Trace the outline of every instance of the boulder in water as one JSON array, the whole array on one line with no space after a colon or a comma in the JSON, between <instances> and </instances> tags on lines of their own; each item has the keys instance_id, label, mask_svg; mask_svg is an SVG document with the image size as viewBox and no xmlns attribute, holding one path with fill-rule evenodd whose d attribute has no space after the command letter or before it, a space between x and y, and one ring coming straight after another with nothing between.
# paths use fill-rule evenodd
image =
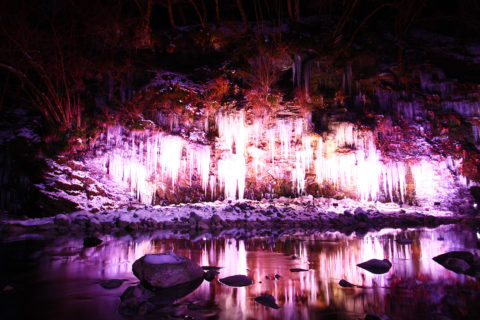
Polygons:
<instances>
[{"instance_id":1,"label":"boulder in water","mask_svg":"<svg viewBox=\"0 0 480 320\"><path fill-rule=\"evenodd\" d=\"M120 287L124 281L127 281L124 279L110 279L112 280L107 280L100 283L100 287L101 286L105 289L114 289Z\"/></svg>"},{"instance_id":2,"label":"boulder in water","mask_svg":"<svg viewBox=\"0 0 480 320\"><path fill-rule=\"evenodd\" d=\"M354 285L343 279L339 281L339 285L342 287L355 287L355 285Z\"/></svg>"},{"instance_id":3,"label":"boulder in water","mask_svg":"<svg viewBox=\"0 0 480 320\"><path fill-rule=\"evenodd\" d=\"M101 240L96 237L88 237L84 238L83 244L85 248L88 248L97 246L102 243L102 240Z\"/></svg>"},{"instance_id":4,"label":"boulder in water","mask_svg":"<svg viewBox=\"0 0 480 320\"><path fill-rule=\"evenodd\" d=\"M308 271L308 269L296 268L291 268L290 271L293 272L304 272Z\"/></svg>"},{"instance_id":5,"label":"boulder in water","mask_svg":"<svg viewBox=\"0 0 480 320\"><path fill-rule=\"evenodd\" d=\"M139 259L134 263L132 268L135 275L145 286L156 288L166 288L193 281L203 277L203 272L202 268L188 258L180 256L170 251L165 254L148 254Z\"/></svg>"},{"instance_id":6,"label":"boulder in water","mask_svg":"<svg viewBox=\"0 0 480 320\"><path fill-rule=\"evenodd\" d=\"M279 309L279 306L277 305L273 296L269 294L266 294L255 298L254 300L259 303L265 306L275 309Z\"/></svg>"},{"instance_id":7,"label":"boulder in water","mask_svg":"<svg viewBox=\"0 0 480 320\"><path fill-rule=\"evenodd\" d=\"M480 259L474 256L471 252L465 251L453 251L437 256L432 259L446 268L457 273L464 274L472 276L480 276Z\"/></svg>"},{"instance_id":8,"label":"boulder in water","mask_svg":"<svg viewBox=\"0 0 480 320\"><path fill-rule=\"evenodd\" d=\"M357 266L375 274L382 274L388 272L392 266L392 263L387 259L380 260L376 259L371 259L367 261L359 264L357 264Z\"/></svg>"},{"instance_id":9,"label":"boulder in water","mask_svg":"<svg viewBox=\"0 0 480 320\"><path fill-rule=\"evenodd\" d=\"M218 276L219 272L215 270L209 270L204 273L204 279L209 282L214 280L216 276L217 274Z\"/></svg>"},{"instance_id":10,"label":"boulder in water","mask_svg":"<svg viewBox=\"0 0 480 320\"><path fill-rule=\"evenodd\" d=\"M121 302L119 306L119 312L124 315L130 316L139 315L144 315L150 313L154 313L159 310L164 310L166 305L172 305L177 300L189 294L199 287L203 281L203 279L198 279L190 282L177 285L177 286L165 288L156 288L153 290L148 289L141 284L127 288L120 298Z\"/></svg>"},{"instance_id":11,"label":"boulder in water","mask_svg":"<svg viewBox=\"0 0 480 320\"><path fill-rule=\"evenodd\" d=\"M243 275L235 275L233 276L228 277L220 279L219 278L219 282L226 285L234 287L240 287L247 286L253 284L253 280L247 276Z\"/></svg>"}]
</instances>

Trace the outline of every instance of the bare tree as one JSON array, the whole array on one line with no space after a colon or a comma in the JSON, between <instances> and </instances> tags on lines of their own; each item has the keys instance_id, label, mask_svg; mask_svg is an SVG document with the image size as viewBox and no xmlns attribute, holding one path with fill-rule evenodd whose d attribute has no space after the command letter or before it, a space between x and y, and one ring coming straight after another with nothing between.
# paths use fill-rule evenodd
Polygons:
<instances>
[{"instance_id":1,"label":"bare tree","mask_svg":"<svg viewBox=\"0 0 480 320\"><path fill-rule=\"evenodd\" d=\"M241 16L244 26L245 30L249 30L250 28L247 16L245 12L243 7L242 0L236 0L237 6Z\"/></svg>"},{"instance_id":2,"label":"bare tree","mask_svg":"<svg viewBox=\"0 0 480 320\"><path fill-rule=\"evenodd\" d=\"M194 0L189 0L195 11L199 19L203 29L205 30L206 28L206 22L205 24L206 18L206 10L205 5L203 0L202 0L203 14L200 11Z\"/></svg>"}]
</instances>

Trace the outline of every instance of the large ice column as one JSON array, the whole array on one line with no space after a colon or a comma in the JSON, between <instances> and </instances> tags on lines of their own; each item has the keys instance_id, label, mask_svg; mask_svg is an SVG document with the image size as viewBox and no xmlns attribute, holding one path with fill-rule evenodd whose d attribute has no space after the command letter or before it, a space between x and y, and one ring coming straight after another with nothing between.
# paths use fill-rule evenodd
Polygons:
<instances>
[{"instance_id":1,"label":"large ice column","mask_svg":"<svg viewBox=\"0 0 480 320\"><path fill-rule=\"evenodd\" d=\"M150 204L154 201L156 190L159 185L169 186L173 191L178 182L180 174L184 174L191 182L191 177L196 171L201 178L201 186L205 193L208 188L210 168L210 146L190 143L178 136L170 135L157 131L127 131L118 126L107 129L107 144L110 149L105 158L107 171L114 181L125 184L135 198L143 203Z\"/></svg>"}]
</instances>

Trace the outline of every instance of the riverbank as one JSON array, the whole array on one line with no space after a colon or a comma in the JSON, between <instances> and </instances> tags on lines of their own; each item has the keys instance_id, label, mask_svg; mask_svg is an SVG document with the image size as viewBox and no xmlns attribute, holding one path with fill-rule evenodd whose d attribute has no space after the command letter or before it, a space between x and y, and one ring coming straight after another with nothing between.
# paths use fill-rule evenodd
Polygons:
<instances>
[{"instance_id":1,"label":"riverbank","mask_svg":"<svg viewBox=\"0 0 480 320\"><path fill-rule=\"evenodd\" d=\"M354 232L361 233L388 228L433 227L446 224L462 223L472 225L480 225L480 220L475 207L459 206L457 213L442 208L440 204L430 207L401 206L393 203L367 202L360 202L349 199L336 200L328 198L315 198L307 196L297 198L281 198L273 200L251 201L220 201L204 203L160 206L131 205L125 208L94 213L86 211L79 211L68 214L59 214L53 217L20 220L3 217L0 226L0 231L5 238L28 234L56 235L61 234L92 235L148 232L158 230L169 230L175 233L191 234L193 236L201 234L218 234L229 230L242 229L257 235L303 230L338 231L347 234Z\"/></svg>"}]
</instances>

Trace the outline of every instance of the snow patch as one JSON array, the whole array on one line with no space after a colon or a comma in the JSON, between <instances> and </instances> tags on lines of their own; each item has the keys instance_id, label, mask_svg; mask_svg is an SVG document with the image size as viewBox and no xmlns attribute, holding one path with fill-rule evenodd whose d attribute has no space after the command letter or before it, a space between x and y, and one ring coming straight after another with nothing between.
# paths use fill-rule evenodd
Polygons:
<instances>
[{"instance_id":1,"label":"snow patch","mask_svg":"<svg viewBox=\"0 0 480 320\"><path fill-rule=\"evenodd\" d=\"M180 256L175 255L173 252L167 252L167 254L150 254L146 255L144 260L146 263L153 264L177 264L183 262L183 261Z\"/></svg>"}]
</instances>

